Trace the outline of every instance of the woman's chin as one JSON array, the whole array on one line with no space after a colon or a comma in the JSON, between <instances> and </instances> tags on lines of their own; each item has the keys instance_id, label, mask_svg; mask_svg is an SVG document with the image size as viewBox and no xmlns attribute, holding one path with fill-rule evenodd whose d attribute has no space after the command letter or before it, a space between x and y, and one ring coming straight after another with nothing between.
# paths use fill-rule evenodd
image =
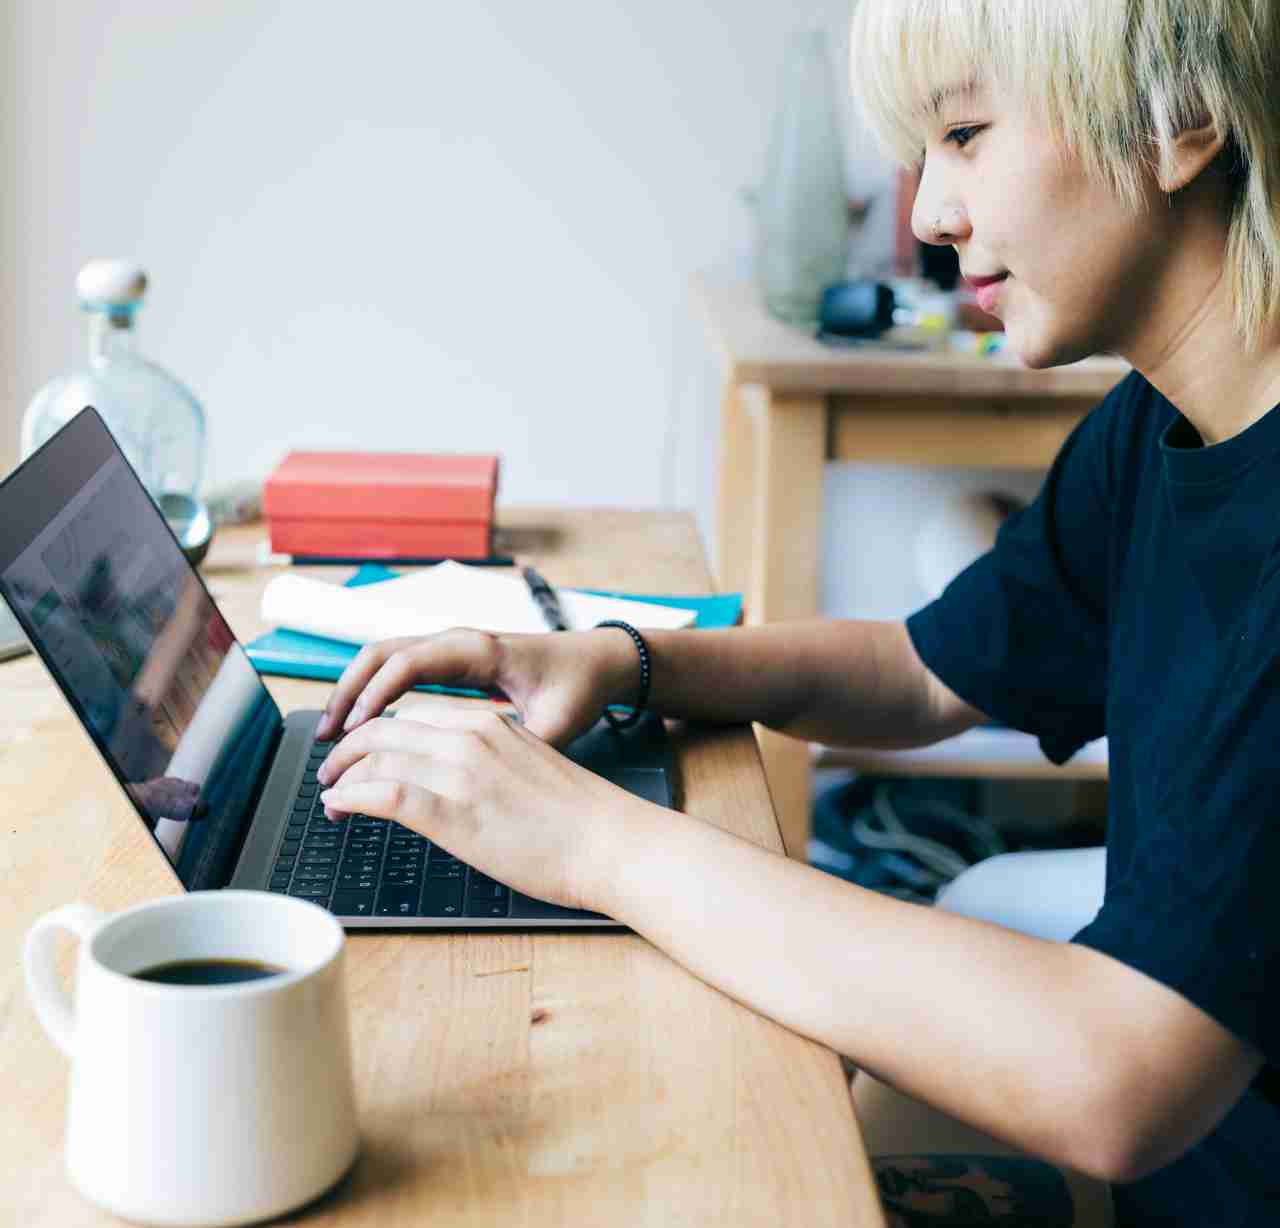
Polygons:
<instances>
[{"instance_id":1,"label":"woman's chin","mask_svg":"<svg viewBox=\"0 0 1280 1228\"><path fill-rule=\"evenodd\" d=\"M1045 331L1020 328L1017 323L1005 320L1005 330L1009 347L1027 368L1039 370L1069 364L1089 356L1092 351L1087 348L1072 344Z\"/></svg>"}]
</instances>

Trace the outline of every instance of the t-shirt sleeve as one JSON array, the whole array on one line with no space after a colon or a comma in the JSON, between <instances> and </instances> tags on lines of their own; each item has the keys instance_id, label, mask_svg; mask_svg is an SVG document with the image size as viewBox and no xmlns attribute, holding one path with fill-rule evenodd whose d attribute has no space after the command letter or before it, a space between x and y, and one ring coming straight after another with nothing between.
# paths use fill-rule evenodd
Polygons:
<instances>
[{"instance_id":1,"label":"t-shirt sleeve","mask_svg":"<svg viewBox=\"0 0 1280 1228\"><path fill-rule=\"evenodd\" d=\"M1258 590L1238 659L1224 668L1221 688L1206 699L1204 709L1188 712L1185 735L1157 779L1147 779L1148 800L1134 841L1117 856L1109 850L1106 898L1096 918L1072 939L1109 955L1174 989L1238 1036L1252 1042L1274 1066L1280 1063L1280 755L1280 577L1275 570Z\"/></svg>"},{"instance_id":2,"label":"t-shirt sleeve","mask_svg":"<svg viewBox=\"0 0 1280 1228\"><path fill-rule=\"evenodd\" d=\"M1123 383L1074 430L1060 451L1036 500L1003 523L993 548L954 579L939 598L907 619L908 634L924 664L957 695L996 721L1036 736L1049 760L1061 765L1083 745L1104 734L1107 660L1106 610L1111 533L1110 442Z\"/></svg>"}]
</instances>

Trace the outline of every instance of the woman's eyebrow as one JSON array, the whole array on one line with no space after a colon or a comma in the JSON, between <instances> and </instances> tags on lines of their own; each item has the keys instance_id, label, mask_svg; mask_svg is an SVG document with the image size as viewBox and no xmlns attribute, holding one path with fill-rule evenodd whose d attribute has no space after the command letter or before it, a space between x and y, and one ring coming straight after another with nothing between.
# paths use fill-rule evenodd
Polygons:
<instances>
[{"instance_id":1,"label":"woman's eyebrow","mask_svg":"<svg viewBox=\"0 0 1280 1228\"><path fill-rule=\"evenodd\" d=\"M958 97L970 97L978 91L979 85L976 79L971 79L965 83L948 86L934 92L929 98L927 113L931 116L935 117L939 115L945 103L951 99Z\"/></svg>"}]
</instances>

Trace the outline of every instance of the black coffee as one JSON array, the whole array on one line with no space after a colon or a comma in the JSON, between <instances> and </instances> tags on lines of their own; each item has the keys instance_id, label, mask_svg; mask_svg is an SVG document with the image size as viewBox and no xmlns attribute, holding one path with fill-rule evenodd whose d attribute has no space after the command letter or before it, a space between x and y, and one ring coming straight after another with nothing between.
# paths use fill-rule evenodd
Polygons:
<instances>
[{"instance_id":1,"label":"black coffee","mask_svg":"<svg viewBox=\"0 0 1280 1228\"><path fill-rule=\"evenodd\" d=\"M170 962L132 973L135 978L157 983L192 986L214 986L258 980L284 973L286 968L254 960L220 959L196 959Z\"/></svg>"}]
</instances>

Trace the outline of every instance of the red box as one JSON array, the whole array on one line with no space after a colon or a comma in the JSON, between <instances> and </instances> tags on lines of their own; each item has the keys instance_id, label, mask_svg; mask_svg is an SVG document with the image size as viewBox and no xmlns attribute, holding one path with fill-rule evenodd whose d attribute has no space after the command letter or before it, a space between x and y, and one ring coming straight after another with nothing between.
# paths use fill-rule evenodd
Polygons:
<instances>
[{"instance_id":1,"label":"red box","mask_svg":"<svg viewBox=\"0 0 1280 1228\"><path fill-rule=\"evenodd\" d=\"M499 463L496 455L350 452L290 452L264 483L263 503L273 551L295 555L380 559L438 557L485 559L492 554L492 532Z\"/></svg>"}]
</instances>

